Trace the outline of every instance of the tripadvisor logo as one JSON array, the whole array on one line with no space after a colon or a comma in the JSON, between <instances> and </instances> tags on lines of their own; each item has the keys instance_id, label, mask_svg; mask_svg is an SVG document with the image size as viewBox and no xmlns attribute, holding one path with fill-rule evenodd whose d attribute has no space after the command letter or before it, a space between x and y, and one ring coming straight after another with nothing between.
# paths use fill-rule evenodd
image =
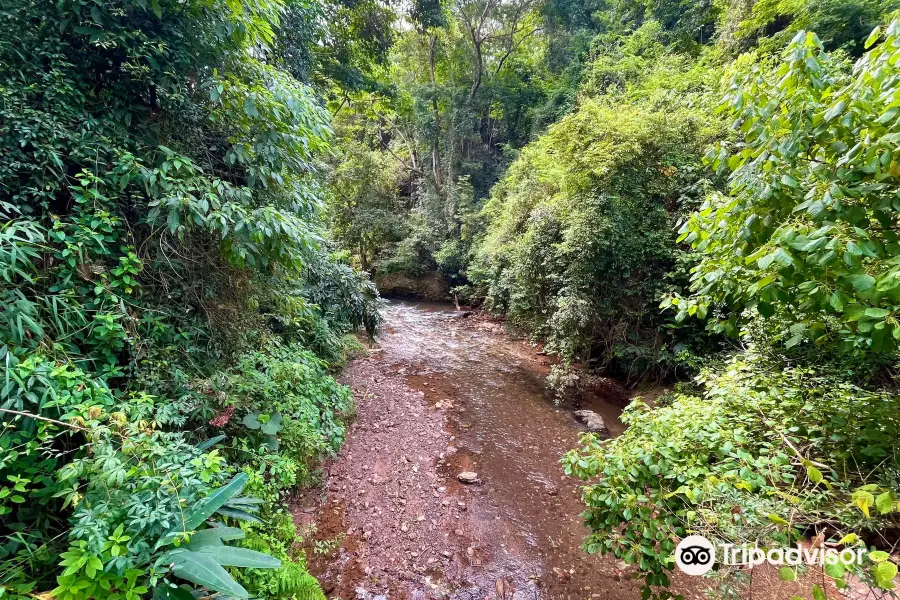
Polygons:
<instances>
[{"instance_id":1,"label":"tripadvisor logo","mask_svg":"<svg viewBox=\"0 0 900 600\"><path fill-rule=\"evenodd\" d=\"M747 566L752 567L766 563L782 566L817 565L831 565L839 563L846 565L863 563L865 548L847 549L840 550L830 547L805 547L798 543L795 548L775 548L763 549L756 545L720 544L719 551L723 564L733 566ZM704 575L712 569L717 559L716 547L705 536L691 535L681 540L675 550L675 561L680 570L689 575Z\"/></svg>"},{"instance_id":2,"label":"tripadvisor logo","mask_svg":"<svg viewBox=\"0 0 900 600\"><path fill-rule=\"evenodd\" d=\"M712 543L703 536L695 535L691 535L681 540L675 550L675 558L677 566L684 572L689 575L703 575L712 569L715 563L716 557L715 548Z\"/></svg>"}]
</instances>

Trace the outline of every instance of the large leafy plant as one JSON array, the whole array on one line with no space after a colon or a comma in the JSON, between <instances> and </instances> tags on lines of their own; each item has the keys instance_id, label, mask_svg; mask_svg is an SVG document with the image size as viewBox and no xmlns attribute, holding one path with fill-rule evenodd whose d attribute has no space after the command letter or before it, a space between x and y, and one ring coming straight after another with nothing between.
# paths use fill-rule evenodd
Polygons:
<instances>
[{"instance_id":1,"label":"large leafy plant","mask_svg":"<svg viewBox=\"0 0 900 600\"><path fill-rule=\"evenodd\" d=\"M669 299L664 305L677 308L679 321L691 315L710 319L710 327L736 335L748 317L772 318L774 332L789 348L805 341L857 354L893 352L898 346L900 327L895 314L900 307L900 242L896 229L900 175L896 150L900 138L898 58L900 54L900 24L895 21L883 32L876 28L864 44L871 49L851 67L823 51L822 44L813 33L799 32L776 65L747 58L739 63L721 108L733 119L733 127L741 133L736 143L724 144L710 154L712 165L721 171L731 170L728 195L714 194L682 225L680 238L702 254L692 276L693 297Z\"/></svg>"},{"instance_id":2,"label":"large leafy plant","mask_svg":"<svg viewBox=\"0 0 900 600\"><path fill-rule=\"evenodd\" d=\"M892 530L900 524L897 471L898 408L900 396L866 390L834 375L834 366L787 368L754 351L733 357L720 369L707 369L697 381L705 387L702 395L673 394L653 409L638 398L625 410L626 433L613 440L601 440L592 435L583 436L583 447L567 454L563 461L566 472L592 481L584 489L586 521L592 532L584 544L589 552L610 553L638 567L649 586L668 586L677 540L695 532L722 543L740 544L744 540L755 540L763 547L785 547L819 534L824 542L852 547L879 539L879 532ZM871 548L867 563L850 568L840 563L826 570L839 586L845 585L849 570L876 586L891 590L895 564L884 565L884 553Z\"/></svg>"},{"instance_id":3,"label":"large leafy plant","mask_svg":"<svg viewBox=\"0 0 900 600\"><path fill-rule=\"evenodd\" d=\"M156 567L168 566L175 577L189 581L212 591L239 598L249 598L248 592L223 567L239 567L261 569L273 569L281 566L281 561L264 553L249 549L227 545L223 542L243 539L246 533L240 528L220 526L205 526L208 519L217 511L233 517L234 512L229 512L228 504L241 492L246 484L248 476L243 473L236 476L227 484L197 503L184 516L182 523L167 533L157 542L156 547L166 551L156 561ZM172 584L164 582L156 584L167 590L173 589ZM173 595L178 592L165 592ZM173 544L177 547L169 549Z\"/></svg>"}]
</instances>

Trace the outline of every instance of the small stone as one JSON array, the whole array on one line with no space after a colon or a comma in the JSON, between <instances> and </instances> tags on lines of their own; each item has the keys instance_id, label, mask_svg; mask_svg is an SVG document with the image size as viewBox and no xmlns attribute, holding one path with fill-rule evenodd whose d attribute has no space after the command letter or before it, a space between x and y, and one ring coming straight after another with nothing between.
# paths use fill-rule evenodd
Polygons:
<instances>
[{"instance_id":1,"label":"small stone","mask_svg":"<svg viewBox=\"0 0 900 600\"><path fill-rule=\"evenodd\" d=\"M409 528L408 524L404 522L404 523L401 524L400 530L405 533L408 532Z\"/></svg>"},{"instance_id":2,"label":"small stone","mask_svg":"<svg viewBox=\"0 0 900 600\"><path fill-rule=\"evenodd\" d=\"M460 482L466 484L475 484L478 480L478 475L476 472L468 471L460 472L457 477Z\"/></svg>"},{"instance_id":3,"label":"small stone","mask_svg":"<svg viewBox=\"0 0 900 600\"><path fill-rule=\"evenodd\" d=\"M449 551L443 551L442 554L445 558L450 558L452 557L452 553Z\"/></svg>"}]
</instances>

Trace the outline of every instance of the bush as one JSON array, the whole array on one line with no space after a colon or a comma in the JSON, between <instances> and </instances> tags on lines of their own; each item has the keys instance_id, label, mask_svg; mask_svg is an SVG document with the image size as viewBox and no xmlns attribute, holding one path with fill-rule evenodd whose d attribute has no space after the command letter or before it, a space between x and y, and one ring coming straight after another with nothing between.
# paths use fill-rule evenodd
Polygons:
<instances>
[{"instance_id":1,"label":"bush","mask_svg":"<svg viewBox=\"0 0 900 600\"><path fill-rule=\"evenodd\" d=\"M583 436L583 447L564 457L565 471L594 481L584 491L591 536L585 541L588 552L612 553L641 569L649 586L668 585L667 571L673 568L675 543L690 533L698 533L717 543L738 543L742 540L758 540L761 547L785 547L821 533L826 541L854 546L900 526L898 443L900 396L885 392L869 391L847 381L834 364L811 368L779 364L752 350L733 357L721 370L707 370L697 379L703 395L678 394L655 409L635 399L622 416L628 428L619 438L604 442L591 435ZM875 585L888 587L873 563L854 573ZM846 581L841 565L827 570L840 586Z\"/></svg>"},{"instance_id":2,"label":"bush","mask_svg":"<svg viewBox=\"0 0 900 600\"><path fill-rule=\"evenodd\" d=\"M269 516L280 495L254 499L238 495L250 473L279 481L278 493L304 479L315 458L333 450L343 437L342 411L349 409L349 393L334 382L310 347L329 358L342 354L342 336L364 325L371 335L378 326L378 297L370 282L333 258L324 239L319 157L330 145L329 115L309 87L273 66L280 3L267 1L99 0L91 3L2 0L0 13L11 34L0 39L0 312L0 351L5 367L0 412L0 596L53 595L64 600L162 598L191 598L191 592L245 598L250 595L224 567L276 568L280 560L223 543L244 538L246 528L219 526ZM286 452L227 444L214 450L222 438L205 439L230 421L229 409L210 382L249 377L248 355L273 367L266 384L281 394L242 394L243 410L284 415ZM289 574L297 590L310 588L300 559ZM261 535L285 536L277 521L254 530Z\"/></svg>"},{"instance_id":3,"label":"bush","mask_svg":"<svg viewBox=\"0 0 900 600\"><path fill-rule=\"evenodd\" d=\"M898 240L894 226L900 177L895 151L900 131L892 98L897 91L900 26L894 21L881 42L858 61L850 72L844 63L827 55L815 34L800 32L784 53L779 65L753 64L750 57L739 63L722 106L743 134L738 143L721 145L709 154L713 166L721 171L731 170L729 195L714 194L682 225L680 238L702 254L693 273L690 298L674 297L663 305L676 308L678 321L693 315L709 319L711 329L737 335L748 319L773 317L771 335L788 349L807 342L845 354L891 354L896 351L900 332L895 313L900 307L900 268L896 264ZM877 28L865 44L870 47L882 38Z\"/></svg>"},{"instance_id":4,"label":"bush","mask_svg":"<svg viewBox=\"0 0 900 600\"><path fill-rule=\"evenodd\" d=\"M658 110L648 103L601 97L584 101L579 108L522 151L484 209L490 224L469 275L485 291L489 308L507 314L512 322L534 335L547 340L547 348L560 354L566 362L581 360L594 367L618 366L626 375L668 368L657 360L671 342L652 308L669 285L665 275L675 267L674 241L670 231L685 189L697 180L704 125L696 111L680 108ZM637 347L645 358L637 358L628 349Z\"/></svg>"}]
</instances>

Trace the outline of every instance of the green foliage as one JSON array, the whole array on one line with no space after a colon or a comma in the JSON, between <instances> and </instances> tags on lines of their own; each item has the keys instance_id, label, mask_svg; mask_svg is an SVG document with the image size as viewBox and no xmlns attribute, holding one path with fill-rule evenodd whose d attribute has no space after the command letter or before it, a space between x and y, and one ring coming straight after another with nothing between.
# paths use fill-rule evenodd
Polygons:
<instances>
[{"instance_id":1,"label":"green foliage","mask_svg":"<svg viewBox=\"0 0 900 600\"><path fill-rule=\"evenodd\" d=\"M264 570L252 569L241 570L240 581L256 595L268 598L280 598L300 600L324 600L325 596L316 579L307 572L303 554L294 551L293 547L298 540L296 528L289 513L284 513L274 520L279 525L269 533L250 533L243 542L246 547L278 558L282 561L281 568Z\"/></svg>"},{"instance_id":2,"label":"green foliage","mask_svg":"<svg viewBox=\"0 0 900 600\"><path fill-rule=\"evenodd\" d=\"M880 543L878 535L898 527L897 394L882 367L896 361L891 280L897 253L892 204L897 195L891 143L898 109L894 105L899 26L895 23L860 42L871 49L853 65L828 55L816 35L800 32L779 60L747 54L736 61L719 110L731 118L735 137L719 143L707 154L711 166L723 175L730 171L727 195L714 191L682 224L679 240L693 245L692 296L671 295L662 305L676 309L679 323L690 315L709 320L711 330L740 335L748 345L724 364L703 370L693 390L661 399L654 408L637 399L625 410L626 433L611 442L585 435L582 446L563 459L566 471L592 481L583 489L591 534L585 545L589 551L615 554L642 570L648 586L667 586L677 539L696 533L724 544L756 539L761 546L788 546L817 534L830 543L847 547ZM851 574L880 589L892 589L897 567L876 546L869 546L868 561L861 565L830 565L825 572L842 588ZM795 580L794 570L782 569L782 579ZM812 597L825 597L820 587Z\"/></svg>"},{"instance_id":3,"label":"green foliage","mask_svg":"<svg viewBox=\"0 0 900 600\"><path fill-rule=\"evenodd\" d=\"M344 144L331 176L333 199L329 207L331 226L335 238L344 248L351 249L358 258L362 270L369 270L382 256L385 251L405 237L406 231L403 221L397 218L397 214L405 209L398 196L401 175L396 161L386 153L370 149L362 144L347 140Z\"/></svg>"},{"instance_id":4,"label":"green foliage","mask_svg":"<svg viewBox=\"0 0 900 600\"><path fill-rule=\"evenodd\" d=\"M753 351L733 357L721 370L706 370L698 380L705 390L701 396L679 394L652 409L638 399L623 414L629 429L620 437L608 442L587 434L582 449L571 451L564 459L566 471L587 479L601 477L585 488L584 499L588 506L587 522L593 531L585 544L589 552L610 552L641 569L648 585L669 585L667 572L673 568L675 542L691 532L724 543L758 539L760 546L789 546L828 522L827 539L853 546L863 534L896 528L899 518L892 491L897 489L898 396L887 392L870 391L847 382L833 364L816 367L787 367ZM878 585L877 572L855 570L868 581ZM844 582L843 568L834 578ZM886 510L867 511L877 504Z\"/></svg>"},{"instance_id":5,"label":"green foliage","mask_svg":"<svg viewBox=\"0 0 900 600\"><path fill-rule=\"evenodd\" d=\"M765 0L749 4L746 8L733 11L725 17L732 21L732 27L725 27L724 41L728 46L745 49L754 42L763 50L768 52L779 51L800 31L815 31L829 50L843 50L854 56L860 56L864 50L864 40L871 30L882 23L884 16L900 8L900 4L892 0L851 0L812 2L805 0Z\"/></svg>"},{"instance_id":6,"label":"green foliage","mask_svg":"<svg viewBox=\"0 0 900 600\"><path fill-rule=\"evenodd\" d=\"M669 285L663 276L675 267L671 226L678 209L688 201L693 187L701 188L699 169L702 144L712 132L698 112L686 107L655 108L654 101L617 96L589 99L520 153L484 209L489 225L470 276L485 288L490 308L506 313L515 324L548 341L548 347L568 361L583 360L602 367L619 358L626 373L635 375L653 369L665 370L665 334L651 307Z\"/></svg>"},{"instance_id":7,"label":"green foliage","mask_svg":"<svg viewBox=\"0 0 900 600\"><path fill-rule=\"evenodd\" d=\"M297 345L282 346L274 345L242 356L221 387L217 391L243 416L235 436L249 450L254 450L265 444L269 450L280 450L288 457L303 464L335 452L343 441L345 433L342 417L352 412L352 399L349 389L337 383L326 371L326 364L311 352Z\"/></svg>"},{"instance_id":8,"label":"green foliage","mask_svg":"<svg viewBox=\"0 0 900 600\"><path fill-rule=\"evenodd\" d=\"M277 67L280 44L302 47L308 28L293 35L278 22L285 5L278 0L232 1L116 0L43 2L0 0L0 13L11 34L0 40L0 344L4 367L0 409L0 593L60 595L66 599L156 597L185 599L197 585L236 597L262 594L238 584L233 567L270 570L282 561L220 542L243 537L242 530L208 528L208 518L244 520L265 532L280 494L319 456L334 449L343 437L342 413L350 405L349 392L336 384L310 349L328 359L343 354L343 337L364 325L371 335L378 326L377 294L368 280L334 258L323 233L321 157L330 148L330 117L312 88ZM286 453L255 448L249 458L237 444L213 448L222 438L205 439L229 423L226 405L209 382L225 382L241 391L244 411L283 416ZM245 394L249 355L274 366L273 386L298 385L278 396ZM244 484L219 487L231 473L242 472L237 479L279 480L264 499L235 496ZM300 358L293 362L281 348L291 348Z\"/></svg>"},{"instance_id":9,"label":"green foliage","mask_svg":"<svg viewBox=\"0 0 900 600\"><path fill-rule=\"evenodd\" d=\"M899 208L896 201L900 174L894 154L900 134L897 117L897 61L900 54L900 31L896 22L889 27L883 40L876 29L865 44L876 45L848 72L846 66L823 52L820 40L814 34L798 33L777 67L747 65L733 76L722 110L728 111L743 138L739 143L722 145L710 155L714 168L731 171L729 195L714 194L682 226L681 237L703 256L692 276L692 298L673 298L665 305L677 307L679 320L691 315L711 318L711 327L734 335L747 318L770 318L773 334L789 348L807 341L855 354L894 352L900 332L894 313L899 308L900 272L897 267L898 239L893 225Z\"/></svg>"}]
</instances>

